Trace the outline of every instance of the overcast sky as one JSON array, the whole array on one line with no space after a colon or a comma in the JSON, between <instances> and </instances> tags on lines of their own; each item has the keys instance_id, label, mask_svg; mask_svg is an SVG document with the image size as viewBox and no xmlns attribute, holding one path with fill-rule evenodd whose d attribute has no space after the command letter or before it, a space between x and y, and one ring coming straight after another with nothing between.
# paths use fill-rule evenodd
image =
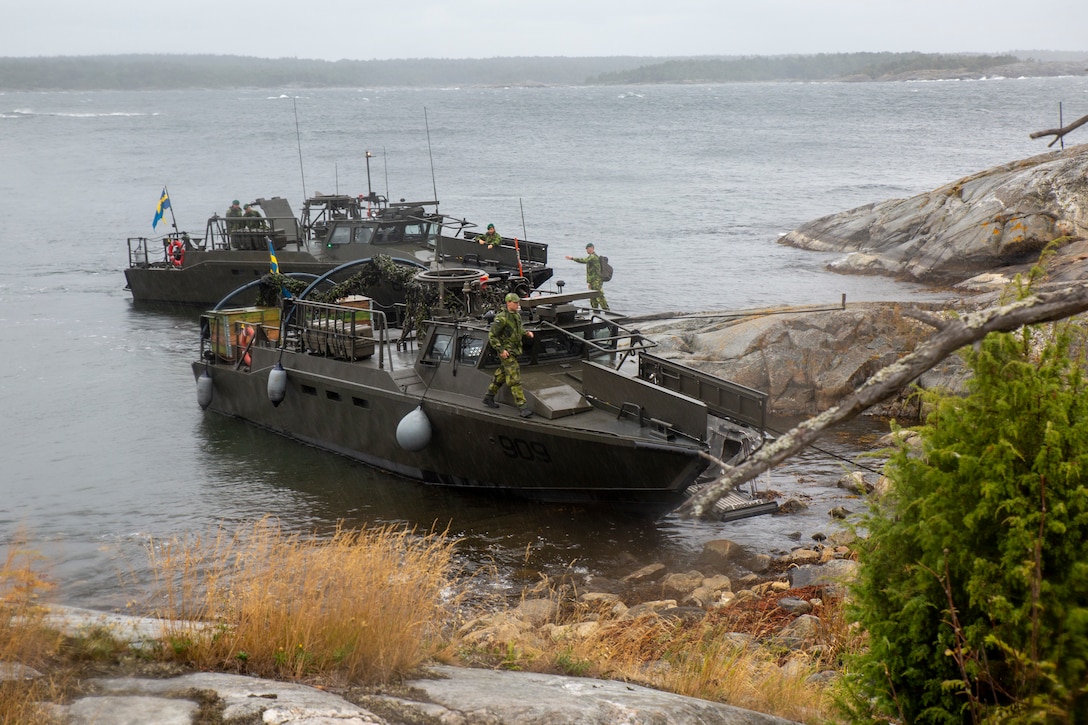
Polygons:
<instances>
[{"instance_id":1,"label":"overcast sky","mask_svg":"<svg viewBox=\"0 0 1088 725\"><path fill-rule=\"evenodd\" d=\"M995 53L1028 49L1079 51L1088 50L1088 1L1054 0L1041 4L1015 0L552 0L356 0L234 2L218 0L11 0L0 18L0 56L35 56L143 53L234 55L323 59L476 58L503 56L576 56L771 55L870 51L971 52Z\"/></svg>"}]
</instances>

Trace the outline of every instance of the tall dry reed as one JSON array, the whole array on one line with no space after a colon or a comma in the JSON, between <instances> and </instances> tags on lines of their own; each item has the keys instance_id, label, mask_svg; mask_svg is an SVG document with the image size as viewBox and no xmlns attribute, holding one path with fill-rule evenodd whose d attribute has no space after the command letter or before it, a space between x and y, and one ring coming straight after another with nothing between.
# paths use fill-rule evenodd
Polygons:
<instances>
[{"instance_id":1,"label":"tall dry reed","mask_svg":"<svg viewBox=\"0 0 1088 725\"><path fill-rule=\"evenodd\" d=\"M165 639L176 656L200 667L227 668L266 676L299 678L310 675L336 676L352 682L381 682L408 673L428 657L437 629L454 605L452 561L454 542L440 533L423 535L389 526L355 531L339 527L327 537L286 533L270 518L229 533L222 529L212 540L194 539L151 544L149 549L161 616L168 622Z\"/></svg>"},{"instance_id":2,"label":"tall dry reed","mask_svg":"<svg viewBox=\"0 0 1088 725\"><path fill-rule=\"evenodd\" d=\"M46 611L42 606L42 598L54 586L36 569L42 557L28 547L25 536L21 533L7 546L0 574L0 664L6 671L0 679L0 723L50 723L51 713L40 704L51 701L62 688L55 680L47 676L28 677L23 667L40 668L56 655L61 645L61 635L44 624Z\"/></svg>"}]
</instances>

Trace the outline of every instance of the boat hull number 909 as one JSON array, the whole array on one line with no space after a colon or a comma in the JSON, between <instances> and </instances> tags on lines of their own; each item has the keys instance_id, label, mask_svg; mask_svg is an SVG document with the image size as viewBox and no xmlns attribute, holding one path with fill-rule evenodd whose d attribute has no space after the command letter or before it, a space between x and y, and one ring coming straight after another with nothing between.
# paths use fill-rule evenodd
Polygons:
<instances>
[{"instance_id":1,"label":"boat hull number 909","mask_svg":"<svg viewBox=\"0 0 1088 725\"><path fill-rule=\"evenodd\" d=\"M501 434L497 439L504 453L509 457L544 463L551 463L551 457L545 446L538 442L529 442L519 438L512 438Z\"/></svg>"}]
</instances>

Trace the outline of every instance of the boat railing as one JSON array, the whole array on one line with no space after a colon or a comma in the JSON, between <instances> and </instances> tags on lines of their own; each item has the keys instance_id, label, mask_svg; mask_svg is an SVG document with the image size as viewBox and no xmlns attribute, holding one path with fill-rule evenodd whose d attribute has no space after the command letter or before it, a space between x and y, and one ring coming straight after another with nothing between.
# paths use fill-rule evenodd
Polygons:
<instances>
[{"instance_id":1,"label":"boat railing","mask_svg":"<svg viewBox=\"0 0 1088 725\"><path fill-rule=\"evenodd\" d=\"M586 345L585 356L589 359L606 358L613 359L618 355L620 360L614 366L618 370L630 356L657 347L657 343L642 336L638 330L628 329L614 321L601 318L605 325L576 328L572 330L545 320L540 321L541 328L556 331ZM600 335L599 331L606 331L610 334Z\"/></svg>"},{"instance_id":2,"label":"boat railing","mask_svg":"<svg viewBox=\"0 0 1088 725\"><path fill-rule=\"evenodd\" d=\"M386 314L380 310L372 309L369 298L359 298L358 302L344 304L326 303L307 300L296 300L293 304L293 309L285 318L284 344L294 346L296 350L326 357L352 361L370 359L376 352L378 356L377 366L384 370L386 359L386 350L389 343L389 326ZM388 355L389 364L392 371L393 355Z\"/></svg>"},{"instance_id":3,"label":"boat railing","mask_svg":"<svg viewBox=\"0 0 1088 725\"><path fill-rule=\"evenodd\" d=\"M277 251L288 246L288 239L301 239L298 230L299 221L292 217L267 216L255 217L225 217L214 215L208 219L205 234L205 242L198 248L202 250L248 250L267 251L269 240Z\"/></svg>"},{"instance_id":4,"label":"boat railing","mask_svg":"<svg viewBox=\"0 0 1088 725\"><path fill-rule=\"evenodd\" d=\"M170 248L173 242L178 242L187 251L200 248L204 238L190 236L187 232L172 232L159 237L131 237L127 239L129 267L148 267L154 264L164 264L170 262Z\"/></svg>"}]
</instances>

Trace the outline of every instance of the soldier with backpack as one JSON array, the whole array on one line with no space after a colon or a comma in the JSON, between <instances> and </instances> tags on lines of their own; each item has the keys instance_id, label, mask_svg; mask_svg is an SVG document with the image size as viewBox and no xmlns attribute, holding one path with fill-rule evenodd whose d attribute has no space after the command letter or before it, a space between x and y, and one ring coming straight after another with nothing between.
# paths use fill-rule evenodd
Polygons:
<instances>
[{"instance_id":1,"label":"soldier with backpack","mask_svg":"<svg viewBox=\"0 0 1088 725\"><path fill-rule=\"evenodd\" d=\"M566 259L586 265L586 279L588 288L597 291L598 295L590 301L592 308L596 310L598 306L605 311L610 310L602 289L604 281L610 281L612 276L612 269L607 261L607 257L601 257L596 254L594 244L589 242L586 246L586 257L577 258L567 255Z\"/></svg>"}]
</instances>

